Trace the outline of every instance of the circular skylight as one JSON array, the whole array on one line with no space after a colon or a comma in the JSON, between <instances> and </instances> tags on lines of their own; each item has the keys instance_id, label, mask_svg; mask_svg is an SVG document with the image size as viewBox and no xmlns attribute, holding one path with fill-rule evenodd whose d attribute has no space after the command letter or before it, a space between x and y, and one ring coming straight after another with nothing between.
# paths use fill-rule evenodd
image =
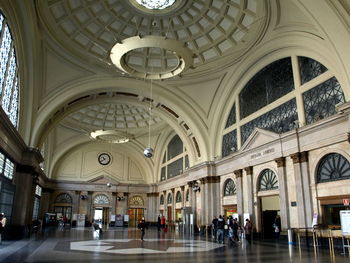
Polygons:
<instances>
[{"instance_id":1,"label":"circular skylight","mask_svg":"<svg viewBox=\"0 0 350 263\"><path fill-rule=\"evenodd\" d=\"M147 9L156 10L161 10L169 7L173 5L175 1L176 0L136 0L138 4L139 4L147 8Z\"/></svg>"}]
</instances>

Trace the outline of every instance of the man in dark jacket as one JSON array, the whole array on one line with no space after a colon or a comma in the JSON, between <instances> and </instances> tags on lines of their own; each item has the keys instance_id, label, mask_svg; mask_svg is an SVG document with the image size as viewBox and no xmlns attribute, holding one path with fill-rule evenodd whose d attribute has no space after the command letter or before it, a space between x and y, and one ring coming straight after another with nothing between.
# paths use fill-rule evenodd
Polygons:
<instances>
[{"instance_id":1,"label":"man in dark jacket","mask_svg":"<svg viewBox=\"0 0 350 263\"><path fill-rule=\"evenodd\" d=\"M143 239L145 234L146 224L145 219L143 216L138 225L138 227L141 231L141 239L143 242Z\"/></svg>"},{"instance_id":2,"label":"man in dark jacket","mask_svg":"<svg viewBox=\"0 0 350 263\"><path fill-rule=\"evenodd\" d=\"M224 230L225 222L222 216L220 215L218 219L217 228L218 242L223 244L224 242Z\"/></svg>"},{"instance_id":3,"label":"man in dark jacket","mask_svg":"<svg viewBox=\"0 0 350 263\"><path fill-rule=\"evenodd\" d=\"M213 235L213 239L216 240L217 240L217 229L218 219L215 215L214 218L212 221Z\"/></svg>"}]
</instances>

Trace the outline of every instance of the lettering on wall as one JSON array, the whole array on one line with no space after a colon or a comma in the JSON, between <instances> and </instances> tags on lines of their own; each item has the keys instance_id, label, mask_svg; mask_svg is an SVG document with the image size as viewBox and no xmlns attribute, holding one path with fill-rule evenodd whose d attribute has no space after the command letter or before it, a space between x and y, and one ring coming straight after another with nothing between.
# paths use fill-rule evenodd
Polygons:
<instances>
[{"instance_id":1,"label":"lettering on wall","mask_svg":"<svg viewBox=\"0 0 350 263\"><path fill-rule=\"evenodd\" d=\"M250 156L251 159L256 159L264 156L275 152L275 148L269 148L260 152L255 153Z\"/></svg>"}]
</instances>

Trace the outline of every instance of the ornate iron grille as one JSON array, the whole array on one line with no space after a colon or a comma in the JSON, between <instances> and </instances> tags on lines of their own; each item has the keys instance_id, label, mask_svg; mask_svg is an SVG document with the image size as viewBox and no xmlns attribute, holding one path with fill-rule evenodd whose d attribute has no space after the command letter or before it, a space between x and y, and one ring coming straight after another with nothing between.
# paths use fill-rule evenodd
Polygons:
<instances>
[{"instance_id":1,"label":"ornate iron grille","mask_svg":"<svg viewBox=\"0 0 350 263\"><path fill-rule=\"evenodd\" d=\"M167 180L166 179L166 167L162 167L161 170L161 181Z\"/></svg>"},{"instance_id":2,"label":"ornate iron grille","mask_svg":"<svg viewBox=\"0 0 350 263\"><path fill-rule=\"evenodd\" d=\"M242 90L239 95L240 113L240 118L242 119L253 113L290 92L294 89L294 84L292 66L290 56L276 61L270 64L258 72L245 86Z\"/></svg>"},{"instance_id":3,"label":"ornate iron grille","mask_svg":"<svg viewBox=\"0 0 350 263\"><path fill-rule=\"evenodd\" d=\"M178 203L182 202L182 196L180 191L179 190L176 194L176 203Z\"/></svg>"},{"instance_id":4,"label":"ornate iron grille","mask_svg":"<svg viewBox=\"0 0 350 263\"><path fill-rule=\"evenodd\" d=\"M344 103L345 99L344 94L340 85L335 77L334 77L305 92L303 95L306 123L309 124L317 121L324 118L335 114L336 112L335 106L340 103Z\"/></svg>"},{"instance_id":5,"label":"ornate iron grille","mask_svg":"<svg viewBox=\"0 0 350 263\"><path fill-rule=\"evenodd\" d=\"M231 196L236 194L236 187L234 181L231 179L227 179L224 185L224 196Z\"/></svg>"},{"instance_id":6,"label":"ornate iron grille","mask_svg":"<svg viewBox=\"0 0 350 263\"><path fill-rule=\"evenodd\" d=\"M94 204L109 204L110 202L109 198L105 195L100 194L102 195L97 195L94 199Z\"/></svg>"},{"instance_id":7,"label":"ornate iron grille","mask_svg":"<svg viewBox=\"0 0 350 263\"><path fill-rule=\"evenodd\" d=\"M300 68L301 80L301 84L303 84L309 81L327 71L327 68L320 63L319 62L307 57L298 57L299 66Z\"/></svg>"},{"instance_id":8,"label":"ornate iron grille","mask_svg":"<svg viewBox=\"0 0 350 263\"><path fill-rule=\"evenodd\" d=\"M236 123L236 108L234 103L231 109L226 123L225 128L229 127L234 124Z\"/></svg>"},{"instance_id":9,"label":"ornate iron grille","mask_svg":"<svg viewBox=\"0 0 350 263\"><path fill-rule=\"evenodd\" d=\"M161 195L160 198L160 205L164 205L164 195Z\"/></svg>"},{"instance_id":10,"label":"ornate iron grille","mask_svg":"<svg viewBox=\"0 0 350 263\"><path fill-rule=\"evenodd\" d=\"M169 179L173 177L177 176L182 173L183 165L183 158L181 158L171 163L167 166L168 177L167 178Z\"/></svg>"},{"instance_id":11,"label":"ornate iron grille","mask_svg":"<svg viewBox=\"0 0 350 263\"><path fill-rule=\"evenodd\" d=\"M350 164L348 160L343 156L337 153L332 153L327 155L321 160L317 170L317 181L318 183L327 182L346 179L350 179Z\"/></svg>"},{"instance_id":12,"label":"ornate iron grille","mask_svg":"<svg viewBox=\"0 0 350 263\"><path fill-rule=\"evenodd\" d=\"M264 169L260 175L259 182L259 191L271 190L278 189L278 179L276 175L273 171L269 169Z\"/></svg>"},{"instance_id":13,"label":"ornate iron grille","mask_svg":"<svg viewBox=\"0 0 350 263\"><path fill-rule=\"evenodd\" d=\"M223 136L222 153L222 157L228 156L230 154L236 151L237 151L237 132L238 131L234 130L228 133Z\"/></svg>"},{"instance_id":14,"label":"ornate iron grille","mask_svg":"<svg viewBox=\"0 0 350 263\"><path fill-rule=\"evenodd\" d=\"M294 121L298 119L297 114L297 109L296 102L295 98L291 100L262 115L259 117L247 123L241 127L241 135L242 143L244 143L256 127L261 128L267 129L273 131L277 133L283 133L292 130L295 126Z\"/></svg>"},{"instance_id":15,"label":"ornate iron grille","mask_svg":"<svg viewBox=\"0 0 350 263\"><path fill-rule=\"evenodd\" d=\"M72 203L72 199L70 195L66 193L61 193L63 194L60 194L56 197L55 202L56 203L67 203L71 204Z\"/></svg>"},{"instance_id":16,"label":"ornate iron grille","mask_svg":"<svg viewBox=\"0 0 350 263\"><path fill-rule=\"evenodd\" d=\"M179 136L177 135L175 135L171 140L168 145L168 152L167 150L168 156L168 160L169 160L175 157L183 152L183 143Z\"/></svg>"},{"instance_id":17,"label":"ornate iron grille","mask_svg":"<svg viewBox=\"0 0 350 263\"><path fill-rule=\"evenodd\" d=\"M167 204L172 204L172 195L169 193L167 197Z\"/></svg>"}]
</instances>

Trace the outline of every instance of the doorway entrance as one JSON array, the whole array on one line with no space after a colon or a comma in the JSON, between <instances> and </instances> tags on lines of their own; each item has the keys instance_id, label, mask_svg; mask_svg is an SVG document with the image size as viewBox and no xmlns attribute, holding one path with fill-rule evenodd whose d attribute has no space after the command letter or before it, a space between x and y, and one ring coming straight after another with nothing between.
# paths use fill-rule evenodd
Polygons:
<instances>
[{"instance_id":1,"label":"doorway entrance","mask_svg":"<svg viewBox=\"0 0 350 263\"><path fill-rule=\"evenodd\" d=\"M94 222L100 225L101 228L103 224L104 225L108 224L109 214L109 207L95 207L94 210Z\"/></svg>"},{"instance_id":2,"label":"doorway entrance","mask_svg":"<svg viewBox=\"0 0 350 263\"><path fill-rule=\"evenodd\" d=\"M261 228L264 238L273 238L274 236L274 227L273 227L276 217L279 213L280 211L280 207L279 198L277 195L275 196L260 197L261 205Z\"/></svg>"},{"instance_id":3,"label":"doorway entrance","mask_svg":"<svg viewBox=\"0 0 350 263\"><path fill-rule=\"evenodd\" d=\"M128 210L129 218L129 226L131 227L135 227L137 226L139 221L144 217L144 208L131 208Z\"/></svg>"}]
</instances>

